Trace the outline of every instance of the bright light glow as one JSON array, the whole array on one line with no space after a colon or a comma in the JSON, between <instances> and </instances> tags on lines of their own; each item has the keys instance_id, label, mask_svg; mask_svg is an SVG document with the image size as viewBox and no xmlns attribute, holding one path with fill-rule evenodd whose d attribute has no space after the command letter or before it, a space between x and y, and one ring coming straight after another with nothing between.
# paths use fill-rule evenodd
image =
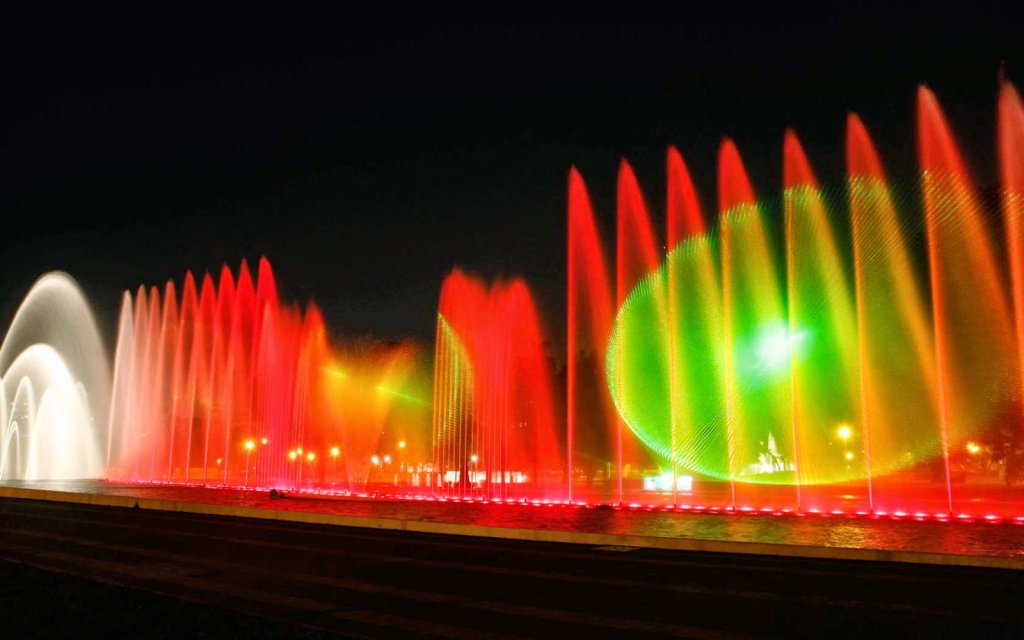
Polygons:
<instances>
[{"instance_id":1,"label":"bright light glow","mask_svg":"<svg viewBox=\"0 0 1024 640\"><path fill-rule=\"evenodd\" d=\"M474 463L478 462L478 457L475 453L470 456L470 460L473 464Z\"/></svg>"},{"instance_id":2,"label":"bright light glow","mask_svg":"<svg viewBox=\"0 0 1024 640\"><path fill-rule=\"evenodd\" d=\"M374 454L371 458L371 462L375 465L379 465L381 461L379 456L375 455Z\"/></svg>"},{"instance_id":3,"label":"bright light glow","mask_svg":"<svg viewBox=\"0 0 1024 640\"><path fill-rule=\"evenodd\" d=\"M289 452L288 456L292 461L296 460L298 453L294 450Z\"/></svg>"},{"instance_id":4,"label":"bright light glow","mask_svg":"<svg viewBox=\"0 0 1024 640\"><path fill-rule=\"evenodd\" d=\"M313 462L315 460L316 456L314 452L309 452L306 457L309 462Z\"/></svg>"},{"instance_id":5,"label":"bright light glow","mask_svg":"<svg viewBox=\"0 0 1024 640\"><path fill-rule=\"evenodd\" d=\"M799 343L803 340L804 336L802 332L796 332L790 333L785 327L775 327L762 334L757 343L756 352L761 370L766 371L779 370L788 365L792 354Z\"/></svg>"},{"instance_id":6,"label":"bright light glow","mask_svg":"<svg viewBox=\"0 0 1024 640\"><path fill-rule=\"evenodd\" d=\"M391 463L391 456L389 455L385 455L383 458L384 462L387 464Z\"/></svg>"},{"instance_id":7,"label":"bright light glow","mask_svg":"<svg viewBox=\"0 0 1024 640\"><path fill-rule=\"evenodd\" d=\"M261 440L261 444L263 445L267 445L268 443L268 439L267 437L263 437Z\"/></svg>"},{"instance_id":8,"label":"bright light glow","mask_svg":"<svg viewBox=\"0 0 1024 640\"><path fill-rule=\"evenodd\" d=\"M643 478L643 491L672 492L672 472L668 472L655 476L648 476ZM691 492L693 488L693 476L681 475L676 477L676 490L682 492Z\"/></svg>"},{"instance_id":9,"label":"bright light glow","mask_svg":"<svg viewBox=\"0 0 1024 640\"><path fill-rule=\"evenodd\" d=\"M972 455L976 455L980 453L981 449L979 445L974 442L968 442L966 446L968 452Z\"/></svg>"},{"instance_id":10,"label":"bright light glow","mask_svg":"<svg viewBox=\"0 0 1024 640\"><path fill-rule=\"evenodd\" d=\"M337 458L340 454L340 448L336 446L335 446L330 449L330 454L331 456Z\"/></svg>"},{"instance_id":11,"label":"bright light glow","mask_svg":"<svg viewBox=\"0 0 1024 640\"><path fill-rule=\"evenodd\" d=\"M840 439L844 441L848 440L852 435L852 430L849 426L844 424L839 426L837 430L837 434Z\"/></svg>"},{"instance_id":12,"label":"bright light glow","mask_svg":"<svg viewBox=\"0 0 1024 640\"><path fill-rule=\"evenodd\" d=\"M296 449L297 454L302 455L303 453L303 449L300 447Z\"/></svg>"},{"instance_id":13,"label":"bright light glow","mask_svg":"<svg viewBox=\"0 0 1024 640\"><path fill-rule=\"evenodd\" d=\"M402 440L398 442L398 448L403 449L406 447L406 442L403 440Z\"/></svg>"},{"instance_id":14,"label":"bright light glow","mask_svg":"<svg viewBox=\"0 0 1024 640\"><path fill-rule=\"evenodd\" d=\"M847 451L844 456L847 461L850 461L854 459L854 454L851 452Z\"/></svg>"},{"instance_id":15,"label":"bright light glow","mask_svg":"<svg viewBox=\"0 0 1024 640\"><path fill-rule=\"evenodd\" d=\"M253 440L249 439L244 442L244 448L248 451L250 451L255 448L255 443Z\"/></svg>"}]
</instances>

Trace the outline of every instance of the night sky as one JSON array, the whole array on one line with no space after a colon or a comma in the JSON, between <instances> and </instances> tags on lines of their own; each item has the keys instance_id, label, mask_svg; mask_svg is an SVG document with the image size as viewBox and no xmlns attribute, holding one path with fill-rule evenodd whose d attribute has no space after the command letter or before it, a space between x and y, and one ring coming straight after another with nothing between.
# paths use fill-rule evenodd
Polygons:
<instances>
[{"instance_id":1,"label":"night sky","mask_svg":"<svg viewBox=\"0 0 1024 640\"><path fill-rule=\"evenodd\" d=\"M268 255L285 299L318 301L334 334L431 340L437 294L443 276L455 265L489 276L522 274L533 287L556 344L563 341L566 177L574 162L588 181L607 238L611 238L616 169L622 155L632 160L659 226L664 195L664 152L668 143L679 147L700 185L705 206L713 205L716 149L723 134L735 137L759 193L776 194L781 180L781 140L784 127L795 127L824 183L841 181L845 113L858 111L875 138L890 174L912 179L914 167L913 107L916 84L926 81L936 92L980 181L993 180L996 78L1002 60L1010 78L1024 83L1024 30L1017 16L954 8L893 10L884 3L829 16L825 2L816 9L787 10L774 4L752 15L735 6L676 15L646 15L652 23L465 25L431 15L250 20L142 17L130 29L110 20L95 28L67 19L62 26L9 24L5 43L2 210L5 222L0 260L0 317L5 327L34 278L47 270L65 269L82 283L112 343L120 291L153 283Z\"/></svg>"}]
</instances>

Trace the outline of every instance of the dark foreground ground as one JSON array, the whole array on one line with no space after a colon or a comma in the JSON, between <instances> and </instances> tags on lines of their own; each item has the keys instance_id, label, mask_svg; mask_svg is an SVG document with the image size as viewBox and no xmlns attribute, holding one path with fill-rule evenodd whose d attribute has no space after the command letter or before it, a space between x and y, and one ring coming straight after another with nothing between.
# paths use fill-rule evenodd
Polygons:
<instances>
[{"instance_id":1,"label":"dark foreground ground","mask_svg":"<svg viewBox=\"0 0 1024 640\"><path fill-rule=\"evenodd\" d=\"M641 638L669 636L703 638L764 637L1024 637L1024 581L1018 572L947 567L811 560L534 543L297 524L16 500L0 500L0 611L5 637L252 637Z\"/></svg>"}]
</instances>

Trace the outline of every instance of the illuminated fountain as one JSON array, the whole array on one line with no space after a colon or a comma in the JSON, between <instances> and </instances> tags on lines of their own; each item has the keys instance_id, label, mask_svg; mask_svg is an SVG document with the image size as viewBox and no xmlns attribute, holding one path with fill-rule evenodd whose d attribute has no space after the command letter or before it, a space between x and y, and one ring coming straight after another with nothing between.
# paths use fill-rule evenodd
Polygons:
<instances>
[{"instance_id":1,"label":"illuminated fountain","mask_svg":"<svg viewBox=\"0 0 1024 640\"><path fill-rule=\"evenodd\" d=\"M419 348L411 343L382 343L374 341L355 341L338 350L326 381L323 409L330 417L327 424L341 426L321 436L321 451L340 459L331 461L337 476L325 484L336 484L354 492L368 485L396 485L408 489L426 485L431 472L426 463L430 449L430 405L428 391L416 392L414 383L421 354Z\"/></svg>"},{"instance_id":2,"label":"illuminated fountain","mask_svg":"<svg viewBox=\"0 0 1024 640\"><path fill-rule=\"evenodd\" d=\"M16 313L0 347L0 480L99 478L103 473L102 443L110 390L110 375L105 352L91 311L78 284L66 274L55 272L44 275L34 284Z\"/></svg>"},{"instance_id":3,"label":"illuminated fountain","mask_svg":"<svg viewBox=\"0 0 1024 640\"><path fill-rule=\"evenodd\" d=\"M434 488L443 495L509 499L528 496L561 496L564 486L549 367L543 352L542 336L532 297L523 280L502 281L490 287L457 269L445 279L440 296L435 357L433 441Z\"/></svg>"},{"instance_id":4,"label":"illuminated fountain","mask_svg":"<svg viewBox=\"0 0 1024 640\"><path fill-rule=\"evenodd\" d=\"M624 162L619 179L616 288L620 305L613 321L609 317L611 288L583 184L574 171L569 180L569 432L578 432L595 424L627 440L637 440L658 457L651 466L670 477L660 499L718 506L823 511L960 513L985 509L1008 514L1019 510L1013 499L992 497L998 486L968 480L981 463L1024 441L1020 406L1024 347L1024 269L1021 254L1021 195L1024 184L1024 115L1016 91L1006 83L1000 99L999 136L1006 251L996 242L1003 232L970 179L936 99L926 87L918 92L918 139L921 174L919 207L896 200L863 123L853 114L846 125L847 189L837 194L822 190L794 132L784 136L781 217L757 198L734 143L724 140L719 152L718 221L707 229L685 165L675 149L668 154L668 250L651 269L652 229L631 170ZM615 408L630 430L615 428L605 402L580 400L576 364L586 350L599 350L606 345L603 369ZM614 455L618 500L634 499L640 488L629 480L628 465L643 459L619 443ZM680 476L696 487L679 496Z\"/></svg>"},{"instance_id":5,"label":"illuminated fountain","mask_svg":"<svg viewBox=\"0 0 1024 640\"><path fill-rule=\"evenodd\" d=\"M125 292L119 328L107 452L108 478L190 484L266 487L323 486L347 490L364 489L372 469L371 460L387 424L388 414L414 364L415 347L408 344L353 346L336 354L330 349L320 311L311 303L304 313L280 303L271 264L262 258L254 282L244 261L236 277L224 266L217 282L207 273L198 285L189 272L178 296L171 280L163 289L140 287L134 297Z\"/></svg>"},{"instance_id":6,"label":"illuminated fountain","mask_svg":"<svg viewBox=\"0 0 1024 640\"><path fill-rule=\"evenodd\" d=\"M28 294L0 348L0 480L98 477L129 481L260 488L279 487L452 499L640 503L676 509L833 513L1022 516L1024 469L1024 109L1015 88L1004 83L999 100L998 143L1002 191L995 205L974 187L935 96L921 87L917 101L919 184L914 198L897 198L865 126L855 114L847 117L845 188L824 190L794 131L783 135L781 199L760 198L731 139L719 146L716 216L709 221L681 154L668 150L664 243L660 241L634 171L622 161L617 188L614 252L605 250L583 179L574 168L569 174L565 404L562 408L558 365L549 353L531 291L520 278L488 284L457 269L443 280L438 308L432 382L416 345L355 340L331 345L318 308L282 305L270 264L261 259L254 279L247 265L231 270L124 294L112 379L94 321L78 287L64 274L47 274Z\"/></svg>"}]
</instances>

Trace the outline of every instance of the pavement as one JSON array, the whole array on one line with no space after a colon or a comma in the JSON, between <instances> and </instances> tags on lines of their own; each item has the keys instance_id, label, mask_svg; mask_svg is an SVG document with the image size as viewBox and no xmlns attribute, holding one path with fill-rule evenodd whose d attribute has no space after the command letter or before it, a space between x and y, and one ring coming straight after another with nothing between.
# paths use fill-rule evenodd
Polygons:
<instances>
[{"instance_id":1,"label":"pavement","mask_svg":"<svg viewBox=\"0 0 1024 640\"><path fill-rule=\"evenodd\" d=\"M787 557L499 539L17 499L0 499L0 573L4 585L0 606L6 627L31 631L14 636L71 637L90 628L102 628L111 636L145 637L143 621L151 621L152 637L259 635L301 637L577 638L631 638L866 637L1024 637L1021 573L1009 569ZM112 592L85 610L54 594L82 593L82 580ZM149 607L150 616L140 616L138 606Z\"/></svg>"}]
</instances>

